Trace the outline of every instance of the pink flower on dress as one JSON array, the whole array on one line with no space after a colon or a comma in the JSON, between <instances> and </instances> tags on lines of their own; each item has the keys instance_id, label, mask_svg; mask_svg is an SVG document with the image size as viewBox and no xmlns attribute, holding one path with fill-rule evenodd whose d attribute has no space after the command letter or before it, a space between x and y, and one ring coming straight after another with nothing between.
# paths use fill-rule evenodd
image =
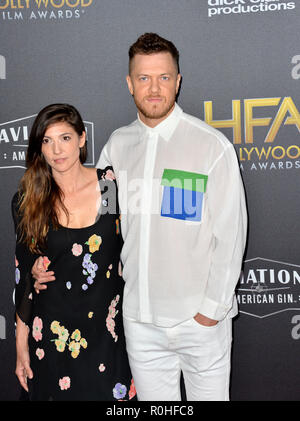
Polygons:
<instances>
[{"instance_id":1,"label":"pink flower on dress","mask_svg":"<svg viewBox=\"0 0 300 421\"><path fill-rule=\"evenodd\" d=\"M44 255L43 260L43 264L44 268L47 272L48 269L48 265L49 266L51 262L46 255L45 257Z\"/></svg>"},{"instance_id":2,"label":"pink flower on dress","mask_svg":"<svg viewBox=\"0 0 300 421\"><path fill-rule=\"evenodd\" d=\"M42 319L36 316L34 319L32 329L32 335L34 339L38 342L38 341L42 340L42 332L43 324Z\"/></svg>"},{"instance_id":3,"label":"pink flower on dress","mask_svg":"<svg viewBox=\"0 0 300 421\"><path fill-rule=\"evenodd\" d=\"M106 170L104 177L105 179L114 180L116 179L114 172L111 170Z\"/></svg>"},{"instance_id":4,"label":"pink flower on dress","mask_svg":"<svg viewBox=\"0 0 300 421\"><path fill-rule=\"evenodd\" d=\"M121 296L117 295L114 300L112 300L110 305L108 309L109 311L106 320L106 326L108 330L111 334L115 341L116 343L118 339L118 335L116 335L115 330L115 323L114 319L118 313L115 308L119 301L120 297Z\"/></svg>"},{"instance_id":5,"label":"pink flower on dress","mask_svg":"<svg viewBox=\"0 0 300 421\"><path fill-rule=\"evenodd\" d=\"M37 348L36 352L36 356L37 356L39 360L43 359L45 355L45 353L43 349Z\"/></svg>"},{"instance_id":6,"label":"pink flower on dress","mask_svg":"<svg viewBox=\"0 0 300 421\"><path fill-rule=\"evenodd\" d=\"M132 378L131 383L130 389L128 393L129 397L129 399L131 399L136 395L136 391L133 379Z\"/></svg>"},{"instance_id":7,"label":"pink flower on dress","mask_svg":"<svg viewBox=\"0 0 300 421\"><path fill-rule=\"evenodd\" d=\"M74 243L72 248L72 252L74 256L80 256L82 253L83 249L82 245L75 243Z\"/></svg>"},{"instance_id":8,"label":"pink flower on dress","mask_svg":"<svg viewBox=\"0 0 300 421\"><path fill-rule=\"evenodd\" d=\"M110 304L108 311L109 309L109 314L110 318L115 318L118 312L118 310L116 310L115 306L111 305Z\"/></svg>"},{"instance_id":9,"label":"pink flower on dress","mask_svg":"<svg viewBox=\"0 0 300 421\"><path fill-rule=\"evenodd\" d=\"M69 376L68 378L67 376L60 379L59 380L59 385L61 390L66 390L70 388L71 381Z\"/></svg>"},{"instance_id":10,"label":"pink flower on dress","mask_svg":"<svg viewBox=\"0 0 300 421\"><path fill-rule=\"evenodd\" d=\"M109 332L112 334L114 333L115 323L115 322L111 317L107 317L106 321L106 325Z\"/></svg>"},{"instance_id":11,"label":"pink flower on dress","mask_svg":"<svg viewBox=\"0 0 300 421\"><path fill-rule=\"evenodd\" d=\"M18 267L19 263L15 255L15 266Z\"/></svg>"},{"instance_id":12,"label":"pink flower on dress","mask_svg":"<svg viewBox=\"0 0 300 421\"><path fill-rule=\"evenodd\" d=\"M104 372L106 368L104 364L102 362L99 367L99 371L102 372Z\"/></svg>"}]
</instances>

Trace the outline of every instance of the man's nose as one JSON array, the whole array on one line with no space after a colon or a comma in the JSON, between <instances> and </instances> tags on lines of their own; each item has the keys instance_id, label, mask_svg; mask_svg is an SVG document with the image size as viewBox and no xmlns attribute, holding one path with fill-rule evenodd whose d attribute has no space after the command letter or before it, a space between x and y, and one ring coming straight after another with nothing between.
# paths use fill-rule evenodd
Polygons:
<instances>
[{"instance_id":1,"label":"man's nose","mask_svg":"<svg viewBox=\"0 0 300 421\"><path fill-rule=\"evenodd\" d=\"M160 91L160 89L159 80L156 78L152 78L151 80L150 89L152 93L156 93Z\"/></svg>"}]
</instances>

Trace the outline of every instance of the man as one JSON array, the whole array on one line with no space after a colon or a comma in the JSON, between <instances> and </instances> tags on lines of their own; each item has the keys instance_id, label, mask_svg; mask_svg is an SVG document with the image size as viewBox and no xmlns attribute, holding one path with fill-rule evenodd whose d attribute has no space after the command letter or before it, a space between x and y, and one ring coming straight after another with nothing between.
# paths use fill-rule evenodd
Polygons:
<instances>
[{"instance_id":1,"label":"man","mask_svg":"<svg viewBox=\"0 0 300 421\"><path fill-rule=\"evenodd\" d=\"M102 151L97 167L113 166L118 183L119 200L122 217L121 226L124 244L121 256L125 283L123 312L128 355L139 400L180 400L180 375L183 371L187 400L229 400L229 386L232 318L238 313L234 291L239 277L246 238L247 220L244 193L237 160L233 146L222 134L198 119L184 113L176 102L181 79L179 71L179 54L174 44L153 33L145 33L131 46L129 52L129 73L127 77L128 88L139 112L136 121L115 131Z\"/></svg>"}]
</instances>

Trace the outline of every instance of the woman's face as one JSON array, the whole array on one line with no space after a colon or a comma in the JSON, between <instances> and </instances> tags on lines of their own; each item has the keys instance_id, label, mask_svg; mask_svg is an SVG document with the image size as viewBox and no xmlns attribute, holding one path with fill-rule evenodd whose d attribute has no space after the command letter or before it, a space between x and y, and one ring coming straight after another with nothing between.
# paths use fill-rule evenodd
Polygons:
<instances>
[{"instance_id":1,"label":"woman's face","mask_svg":"<svg viewBox=\"0 0 300 421\"><path fill-rule=\"evenodd\" d=\"M71 125L65 122L58 122L51 125L46 129L42 142L41 150L44 157L48 164L51 166L53 174L58 173L62 173L67 171L80 161L79 159L80 149L85 144L86 138L85 132L84 131L80 137Z\"/></svg>"}]
</instances>

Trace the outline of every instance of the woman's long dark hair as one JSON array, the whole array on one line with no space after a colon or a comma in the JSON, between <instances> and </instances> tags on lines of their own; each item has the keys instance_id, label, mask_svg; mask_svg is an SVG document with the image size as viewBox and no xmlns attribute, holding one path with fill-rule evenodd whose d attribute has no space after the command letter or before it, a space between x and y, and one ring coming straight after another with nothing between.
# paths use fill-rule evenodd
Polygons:
<instances>
[{"instance_id":1,"label":"woman's long dark hair","mask_svg":"<svg viewBox=\"0 0 300 421\"><path fill-rule=\"evenodd\" d=\"M19 228L19 234L21 239L29 248L32 253L42 253L44 249L50 221L55 229L59 227L57 209L62 209L68 218L68 212L63 202L63 193L53 178L51 168L46 161L41 151L43 138L48 127L53 124L60 122L65 122L72 126L80 137L85 131L85 127L82 119L76 108L68 104L51 104L41 110L34 121L30 134L26 158L26 164L27 168L21 180L19 189L20 193L19 208L20 219ZM80 150L79 159L82 164L86 161L87 153L86 142Z\"/></svg>"}]
</instances>

